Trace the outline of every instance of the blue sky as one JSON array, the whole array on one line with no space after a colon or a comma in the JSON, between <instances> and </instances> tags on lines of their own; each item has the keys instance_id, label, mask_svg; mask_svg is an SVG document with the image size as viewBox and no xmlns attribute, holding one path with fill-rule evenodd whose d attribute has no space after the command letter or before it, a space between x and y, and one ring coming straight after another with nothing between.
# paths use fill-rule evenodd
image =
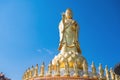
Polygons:
<instances>
[{"instance_id":1,"label":"blue sky","mask_svg":"<svg viewBox=\"0 0 120 80\"><path fill-rule=\"evenodd\" d=\"M119 62L120 62L120 1L118 0L58 0L5 0L0 0L0 71L3 72L9 77L13 80L21 80L23 73L27 68L37 64L41 65L43 61L47 64L51 61L54 56L58 54L59 51L57 50L59 41L59 37L58 26L59 22L61 19L61 13L65 11L67 8L71 8L73 11L74 18L78 23L80 25L79 40L82 51L82 55L88 60L89 66L93 60L94 61L97 67L99 63L102 63L104 67L106 64L110 67L112 67Z\"/></svg>"}]
</instances>

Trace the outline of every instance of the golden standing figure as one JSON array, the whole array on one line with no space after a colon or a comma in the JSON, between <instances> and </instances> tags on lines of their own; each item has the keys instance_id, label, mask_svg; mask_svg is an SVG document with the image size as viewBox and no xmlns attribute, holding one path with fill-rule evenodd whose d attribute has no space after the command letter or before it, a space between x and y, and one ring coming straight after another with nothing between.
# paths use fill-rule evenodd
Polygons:
<instances>
[{"instance_id":1,"label":"golden standing figure","mask_svg":"<svg viewBox=\"0 0 120 80\"><path fill-rule=\"evenodd\" d=\"M99 64L99 71L100 79L104 79L104 71L102 67L102 64Z\"/></svg>"},{"instance_id":2,"label":"golden standing figure","mask_svg":"<svg viewBox=\"0 0 120 80\"><path fill-rule=\"evenodd\" d=\"M106 80L110 80L110 73L108 69L108 68L107 64L105 68L106 74Z\"/></svg>"},{"instance_id":3,"label":"golden standing figure","mask_svg":"<svg viewBox=\"0 0 120 80\"><path fill-rule=\"evenodd\" d=\"M92 72L93 78L97 78L96 69L96 68L94 64L94 62L92 62L91 69L92 67Z\"/></svg>"},{"instance_id":4,"label":"golden standing figure","mask_svg":"<svg viewBox=\"0 0 120 80\"><path fill-rule=\"evenodd\" d=\"M60 76L60 64L58 60L56 66L56 71L55 76Z\"/></svg>"},{"instance_id":5,"label":"golden standing figure","mask_svg":"<svg viewBox=\"0 0 120 80\"><path fill-rule=\"evenodd\" d=\"M37 77L38 75L38 64L36 64L34 75L34 77Z\"/></svg>"},{"instance_id":6,"label":"golden standing figure","mask_svg":"<svg viewBox=\"0 0 120 80\"><path fill-rule=\"evenodd\" d=\"M79 72L78 68L77 59L74 64L74 75L72 76L76 77L79 77Z\"/></svg>"},{"instance_id":7,"label":"golden standing figure","mask_svg":"<svg viewBox=\"0 0 120 80\"><path fill-rule=\"evenodd\" d=\"M83 64L83 69L84 75L83 76L84 78L88 78L89 77L88 74L88 65L86 61L84 59Z\"/></svg>"},{"instance_id":8,"label":"golden standing figure","mask_svg":"<svg viewBox=\"0 0 120 80\"><path fill-rule=\"evenodd\" d=\"M69 64L67 60L65 63L65 72L64 76L70 76L69 68Z\"/></svg>"},{"instance_id":9,"label":"golden standing figure","mask_svg":"<svg viewBox=\"0 0 120 80\"><path fill-rule=\"evenodd\" d=\"M64 52L72 51L81 53L80 47L78 41L78 27L79 29L77 22L76 21L72 19L72 11L69 9L67 9L65 13L65 15L63 12L62 19L60 22L59 26L60 40L59 48L57 48L61 51L64 50Z\"/></svg>"},{"instance_id":10,"label":"golden standing figure","mask_svg":"<svg viewBox=\"0 0 120 80\"><path fill-rule=\"evenodd\" d=\"M52 61L53 66L55 66L58 60L59 60L60 64L60 68L65 68L64 64L65 60L68 60L69 66L69 68L73 68L74 67L74 63L76 59L78 62L77 62L79 70L80 69L82 69L82 64L84 60L87 60L82 56L80 46L78 41L78 37L79 27L77 23L73 18L73 14L71 9L67 9L65 12L65 13L62 14L62 18L59 24L59 33L60 39L59 48L58 48L60 52L58 55L56 55Z\"/></svg>"},{"instance_id":11,"label":"golden standing figure","mask_svg":"<svg viewBox=\"0 0 120 80\"><path fill-rule=\"evenodd\" d=\"M112 68L110 68L110 72L111 78L113 80L115 80L115 75Z\"/></svg>"},{"instance_id":12,"label":"golden standing figure","mask_svg":"<svg viewBox=\"0 0 120 80\"><path fill-rule=\"evenodd\" d=\"M29 78L32 78L32 69L30 69L29 76Z\"/></svg>"},{"instance_id":13,"label":"golden standing figure","mask_svg":"<svg viewBox=\"0 0 120 80\"><path fill-rule=\"evenodd\" d=\"M52 62L50 62L50 64L48 66L48 71L47 76L52 76Z\"/></svg>"},{"instance_id":14,"label":"golden standing figure","mask_svg":"<svg viewBox=\"0 0 120 80\"><path fill-rule=\"evenodd\" d=\"M40 68L40 75L38 76L43 77L44 77L44 67L45 69L44 61Z\"/></svg>"},{"instance_id":15,"label":"golden standing figure","mask_svg":"<svg viewBox=\"0 0 120 80\"><path fill-rule=\"evenodd\" d=\"M31 79L34 75L34 66L32 64L31 73Z\"/></svg>"}]
</instances>

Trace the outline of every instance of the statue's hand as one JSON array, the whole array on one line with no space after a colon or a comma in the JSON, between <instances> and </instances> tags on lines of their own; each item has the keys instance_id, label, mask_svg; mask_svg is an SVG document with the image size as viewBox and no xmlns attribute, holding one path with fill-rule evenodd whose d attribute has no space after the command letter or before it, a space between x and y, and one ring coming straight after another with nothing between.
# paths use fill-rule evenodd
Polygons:
<instances>
[{"instance_id":1,"label":"statue's hand","mask_svg":"<svg viewBox=\"0 0 120 80\"><path fill-rule=\"evenodd\" d=\"M76 26L77 26L77 22L75 21L71 22Z\"/></svg>"}]
</instances>

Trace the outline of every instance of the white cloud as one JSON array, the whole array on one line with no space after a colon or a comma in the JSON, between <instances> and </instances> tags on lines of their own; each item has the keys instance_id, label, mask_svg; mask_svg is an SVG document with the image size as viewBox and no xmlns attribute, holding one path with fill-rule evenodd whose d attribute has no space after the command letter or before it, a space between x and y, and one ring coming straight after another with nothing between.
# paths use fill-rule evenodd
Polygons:
<instances>
[{"instance_id":1,"label":"white cloud","mask_svg":"<svg viewBox=\"0 0 120 80\"><path fill-rule=\"evenodd\" d=\"M37 52L41 53L43 51L40 49L38 49Z\"/></svg>"},{"instance_id":2,"label":"white cloud","mask_svg":"<svg viewBox=\"0 0 120 80\"><path fill-rule=\"evenodd\" d=\"M52 55L54 52L48 49L44 48L42 49L45 50L48 54Z\"/></svg>"},{"instance_id":3,"label":"white cloud","mask_svg":"<svg viewBox=\"0 0 120 80\"><path fill-rule=\"evenodd\" d=\"M37 52L40 53L47 53L51 55L55 53L55 51L45 48L41 48L43 49L38 49Z\"/></svg>"}]
</instances>

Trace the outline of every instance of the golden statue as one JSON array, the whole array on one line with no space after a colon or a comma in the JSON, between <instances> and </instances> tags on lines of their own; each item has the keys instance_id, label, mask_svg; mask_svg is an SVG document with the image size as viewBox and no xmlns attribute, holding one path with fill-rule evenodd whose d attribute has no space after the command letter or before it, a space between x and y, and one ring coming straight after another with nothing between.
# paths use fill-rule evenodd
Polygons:
<instances>
[{"instance_id":1,"label":"golden statue","mask_svg":"<svg viewBox=\"0 0 120 80\"><path fill-rule=\"evenodd\" d=\"M60 64L58 60L56 66L56 71L55 76L60 76Z\"/></svg>"},{"instance_id":2,"label":"golden statue","mask_svg":"<svg viewBox=\"0 0 120 80\"><path fill-rule=\"evenodd\" d=\"M38 75L38 65L37 63L34 71L34 77L37 77Z\"/></svg>"},{"instance_id":3,"label":"golden statue","mask_svg":"<svg viewBox=\"0 0 120 80\"><path fill-rule=\"evenodd\" d=\"M111 78L113 80L115 80L115 75L112 68L110 68L110 72Z\"/></svg>"},{"instance_id":4,"label":"golden statue","mask_svg":"<svg viewBox=\"0 0 120 80\"><path fill-rule=\"evenodd\" d=\"M25 71L24 73L23 80L26 80L27 78L27 72Z\"/></svg>"},{"instance_id":5,"label":"golden statue","mask_svg":"<svg viewBox=\"0 0 120 80\"><path fill-rule=\"evenodd\" d=\"M28 80L30 77L30 69L29 67L27 71L28 76Z\"/></svg>"},{"instance_id":6,"label":"golden statue","mask_svg":"<svg viewBox=\"0 0 120 80\"><path fill-rule=\"evenodd\" d=\"M26 69L26 78L24 79L29 79L28 69L27 71Z\"/></svg>"},{"instance_id":7,"label":"golden statue","mask_svg":"<svg viewBox=\"0 0 120 80\"><path fill-rule=\"evenodd\" d=\"M50 64L48 66L48 71L47 76L52 76L52 62L50 62Z\"/></svg>"},{"instance_id":8,"label":"golden statue","mask_svg":"<svg viewBox=\"0 0 120 80\"><path fill-rule=\"evenodd\" d=\"M83 77L88 78L89 77L88 74L88 65L86 61L84 59L83 64L83 70L84 74Z\"/></svg>"},{"instance_id":9,"label":"golden statue","mask_svg":"<svg viewBox=\"0 0 120 80\"><path fill-rule=\"evenodd\" d=\"M93 78L97 78L96 73L96 68L94 64L94 62L92 62L91 69L92 67L92 72Z\"/></svg>"},{"instance_id":10,"label":"golden statue","mask_svg":"<svg viewBox=\"0 0 120 80\"><path fill-rule=\"evenodd\" d=\"M64 50L64 52L74 51L77 52L81 53L80 47L78 41L78 27L79 29L77 22L76 21L72 19L72 13L71 9L67 9L65 13L62 14L62 20L60 22L59 26L60 40L59 49L60 51Z\"/></svg>"},{"instance_id":11,"label":"golden statue","mask_svg":"<svg viewBox=\"0 0 120 80\"><path fill-rule=\"evenodd\" d=\"M79 77L79 73L77 61L75 61L74 66L74 72L73 76L75 77Z\"/></svg>"},{"instance_id":12,"label":"golden statue","mask_svg":"<svg viewBox=\"0 0 120 80\"><path fill-rule=\"evenodd\" d=\"M30 69L29 74L29 78L32 78L32 69Z\"/></svg>"},{"instance_id":13,"label":"golden statue","mask_svg":"<svg viewBox=\"0 0 120 80\"><path fill-rule=\"evenodd\" d=\"M99 69L100 79L103 79L104 77L104 71L102 67L102 64L99 64Z\"/></svg>"},{"instance_id":14,"label":"golden statue","mask_svg":"<svg viewBox=\"0 0 120 80\"><path fill-rule=\"evenodd\" d=\"M116 73L115 75L115 80L119 80L118 77L119 77Z\"/></svg>"},{"instance_id":15,"label":"golden statue","mask_svg":"<svg viewBox=\"0 0 120 80\"><path fill-rule=\"evenodd\" d=\"M67 60L65 63L65 72L64 76L70 76L69 69L69 64Z\"/></svg>"},{"instance_id":16,"label":"golden statue","mask_svg":"<svg viewBox=\"0 0 120 80\"><path fill-rule=\"evenodd\" d=\"M38 76L43 77L44 77L44 67L45 69L44 61L40 68L40 75Z\"/></svg>"},{"instance_id":17,"label":"golden statue","mask_svg":"<svg viewBox=\"0 0 120 80\"><path fill-rule=\"evenodd\" d=\"M65 68L64 63L66 60L68 61L69 65L70 68L74 68L74 64L75 60L79 61L77 62L79 70L80 69L82 69L82 64L85 59L82 55L81 52L80 46L78 40L78 35L79 27L77 23L73 18L72 11L71 9L67 9L65 12L65 13L62 14L62 18L59 24L59 31L60 39L59 48L58 48L60 52L57 56L56 55L52 61L53 66L55 66L58 60L59 60L60 64L60 68Z\"/></svg>"},{"instance_id":18,"label":"golden statue","mask_svg":"<svg viewBox=\"0 0 120 80\"><path fill-rule=\"evenodd\" d=\"M34 66L32 64L31 73L31 77L33 77L34 73Z\"/></svg>"},{"instance_id":19,"label":"golden statue","mask_svg":"<svg viewBox=\"0 0 120 80\"><path fill-rule=\"evenodd\" d=\"M109 72L107 65L105 69L106 75L104 75L104 69L102 68L102 64L99 64L99 71L100 72L96 71L96 68L93 61L91 67L92 68L92 72L90 71L88 71L88 65L87 61L82 55L80 47L78 40L78 32L79 28L77 23L74 19L73 21L72 11L69 9L67 9L65 13L62 14L62 20L60 22L59 27L60 39L59 48L58 48L60 52L59 54L55 56L51 63L48 66L48 70L46 75L45 70L45 68L44 61L40 68L40 73L38 77L38 63L34 69L33 65L31 71L29 67L28 71L27 69L23 76L23 80L120 80L118 75L113 72L111 68Z\"/></svg>"},{"instance_id":20,"label":"golden statue","mask_svg":"<svg viewBox=\"0 0 120 80\"><path fill-rule=\"evenodd\" d=\"M110 80L110 73L108 69L108 68L107 64L105 68L106 74L106 80Z\"/></svg>"}]
</instances>

